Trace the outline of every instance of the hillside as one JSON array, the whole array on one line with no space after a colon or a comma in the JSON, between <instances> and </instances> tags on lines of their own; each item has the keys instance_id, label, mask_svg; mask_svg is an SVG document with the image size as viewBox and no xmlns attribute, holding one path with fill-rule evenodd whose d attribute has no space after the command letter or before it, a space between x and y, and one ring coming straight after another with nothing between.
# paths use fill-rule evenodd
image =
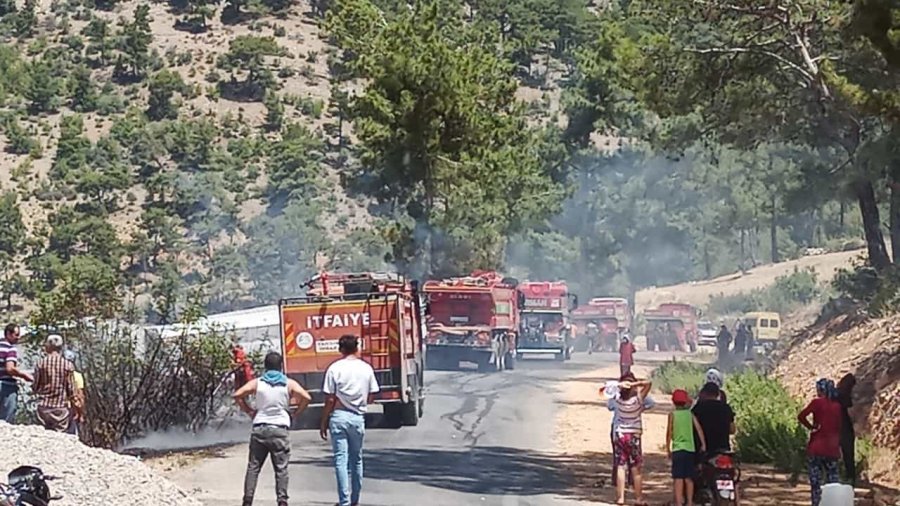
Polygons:
<instances>
[{"instance_id":1,"label":"hillside","mask_svg":"<svg viewBox=\"0 0 900 506\"><path fill-rule=\"evenodd\" d=\"M838 269L851 267L857 259L865 258L865 250L850 250L802 257L780 263L760 265L746 271L722 276L709 280L685 283L670 286L646 288L636 293L636 305L639 310L669 301L685 302L704 308L711 297L733 295L771 286L778 277L790 274L796 269L815 269L818 281L824 284L831 281Z\"/></svg>"}]
</instances>

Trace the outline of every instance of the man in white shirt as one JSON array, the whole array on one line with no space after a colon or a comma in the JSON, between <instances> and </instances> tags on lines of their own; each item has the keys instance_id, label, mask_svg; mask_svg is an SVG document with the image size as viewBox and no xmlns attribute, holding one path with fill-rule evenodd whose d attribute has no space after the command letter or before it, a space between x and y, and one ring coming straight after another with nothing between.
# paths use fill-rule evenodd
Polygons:
<instances>
[{"instance_id":1,"label":"man in white shirt","mask_svg":"<svg viewBox=\"0 0 900 506\"><path fill-rule=\"evenodd\" d=\"M362 449L365 430L365 414L372 395L380 390L372 367L358 356L359 344L358 337L346 334L339 339L339 350L343 357L330 365L325 375L323 391L327 395L320 425L320 436L326 441L330 430L340 506L358 505L363 475Z\"/></svg>"}]
</instances>

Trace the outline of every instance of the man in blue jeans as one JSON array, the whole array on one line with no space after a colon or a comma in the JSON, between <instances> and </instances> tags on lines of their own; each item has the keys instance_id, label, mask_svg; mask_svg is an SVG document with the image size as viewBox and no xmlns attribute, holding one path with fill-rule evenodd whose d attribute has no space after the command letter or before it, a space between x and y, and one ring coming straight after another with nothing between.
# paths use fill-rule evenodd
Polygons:
<instances>
[{"instance_id":1,"label":"man in blue jeans","mask_svg":"<svg viewBox=\"0 0 900 506\"><path fill-rule=\"evenodd\" d=\"M371 366L358 357L359 344L358 337L346 334L339 339L339 348L342 358L331 364L325 374L323 392L327 395L320 425L320 436L326 441L330 430L340 506L354 506L358 504L362 485L363 471L362 449L365 430L364 416L372 395L380 389Z\"/></svg>"}]
</instances>

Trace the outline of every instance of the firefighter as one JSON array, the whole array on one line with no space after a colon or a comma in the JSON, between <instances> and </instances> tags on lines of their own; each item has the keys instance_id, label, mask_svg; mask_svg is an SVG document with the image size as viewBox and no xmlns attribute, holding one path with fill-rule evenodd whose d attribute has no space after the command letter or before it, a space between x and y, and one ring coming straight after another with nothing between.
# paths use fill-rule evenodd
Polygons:
<instances>
[{"instance_id":1,"label":"firefighter","mask_svg":"<svg viewBox=\"0 0 900 506\"><path fill-rule=\"evenodd\" d=\"M234 388L236 392L239 389L254 378L254 374L251 362L247 359L246 354L243 348L240 344L235 344L232 349L232 369L234 373Z\"/></svg>"}]
</instances>

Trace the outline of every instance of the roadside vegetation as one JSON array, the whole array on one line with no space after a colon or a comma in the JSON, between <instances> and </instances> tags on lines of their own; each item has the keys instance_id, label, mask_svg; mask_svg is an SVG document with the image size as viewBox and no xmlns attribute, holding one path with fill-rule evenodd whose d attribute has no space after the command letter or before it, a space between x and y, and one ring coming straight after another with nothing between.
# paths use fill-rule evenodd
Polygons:
<instances>
[{"instance_id":1,"label":"roadside vegetation","mask_svg":"<svg viewBox=\"0 0 900 506\"><path fill-rule=\"evenodd\" d=\"M735 439L737 452L743 462L773 465L776 469L798 475L806 469L805 451L808 434L797 421L797 416L803 406L798 400L793 399L777 381L748 368L727 374L724 388L728 397L728 401L736 415L737 433ZM704 375L709 366L681 361L672 361L660 366L652 375L655 386L668 395L679 387L687 390L695 397L702 386Z\"/></svg>"}]
</instances>

